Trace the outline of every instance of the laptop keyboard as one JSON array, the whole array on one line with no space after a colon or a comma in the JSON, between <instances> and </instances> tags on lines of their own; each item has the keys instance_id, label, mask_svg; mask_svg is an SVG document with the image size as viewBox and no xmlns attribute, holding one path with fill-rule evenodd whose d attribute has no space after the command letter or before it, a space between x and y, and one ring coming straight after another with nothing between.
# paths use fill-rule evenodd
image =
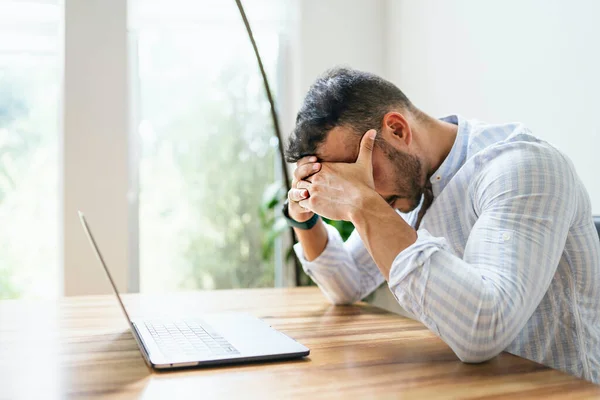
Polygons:
<instances>
[{"instance_id":1,"label":"laptop keyboard","mask_svg":"<svg viewBox=\"0 0 600 400\"><path fill-rule=\"evenodd\" d=\"M202 358L211 355L219 356L240 354L230 343L204 323L200 321L191 320L189 321L177 321L164 323L148 321L145 324L159 348L165 357L181 357L181 356Z\"/></svg>"}]
</instances>

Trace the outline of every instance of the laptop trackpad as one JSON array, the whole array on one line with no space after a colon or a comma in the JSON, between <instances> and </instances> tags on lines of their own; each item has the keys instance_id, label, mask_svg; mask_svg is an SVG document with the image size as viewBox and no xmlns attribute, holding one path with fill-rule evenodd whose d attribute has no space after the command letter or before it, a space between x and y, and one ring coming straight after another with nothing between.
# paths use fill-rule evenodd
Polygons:
<instances>
[{"instance_id":1,"label":"laptop trackpad","mask_svg":"<svg viewBox=\"0 0 600 400\"><path fill-rule=\"evenodd\" d=\"M272 328L265 322L249 314L243 313L221 313L217 314L203 314L202 318L211 328L222 336L244 356L272 354L286 354L306 351L308 349L299 343L280 332Z\"/></svg>"}]
</instances>

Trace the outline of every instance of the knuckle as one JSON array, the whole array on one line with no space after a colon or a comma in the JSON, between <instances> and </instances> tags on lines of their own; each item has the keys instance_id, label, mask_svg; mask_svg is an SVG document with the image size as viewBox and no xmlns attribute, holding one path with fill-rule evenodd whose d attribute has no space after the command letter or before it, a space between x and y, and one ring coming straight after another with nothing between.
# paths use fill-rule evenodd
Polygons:
<instances>
[{"instance_id":1,"label":"knuckle","mask_svg":"<svg viewBox=\"0 0 600 400\"><path fill-rule=\"evenodd\" d=\"M304 194L304 193L306 189L295 189L293 195L293 200L295 200L297 202L301 201L305 199Z\"/></svg>"},{"instance_id":2,"label":"knuckle","mask_svg":"<svg viewBox=\"0 0 600 400\"><path fill-rule=\"evenodd\" d=\"M299 180L303 179L306 175L306 166L302 166L297 169L298 174L298 178Z\"/></svg>"},{"instance_id":3,"label":"knuckle","mask_svg":"<svg viewBox=\"0 0 600 400\"><path fill-rule=\"evenodd\" d=\"M310 160L310 156L306 156L297 161L296 165L299 166L301 166L309 162Z\"/></svg>"},{"instance_id":4,"label":"knuckle","mask_svg":"<svg viewBox=\"0 0 600 400\"><path fill-rule=\"evenodd\" d=\"M303 171L303 177L308 177L314 174L315 171L313 169L313 164L309 164L307 165L306 165Z\"/></svg>"}]
</instances>

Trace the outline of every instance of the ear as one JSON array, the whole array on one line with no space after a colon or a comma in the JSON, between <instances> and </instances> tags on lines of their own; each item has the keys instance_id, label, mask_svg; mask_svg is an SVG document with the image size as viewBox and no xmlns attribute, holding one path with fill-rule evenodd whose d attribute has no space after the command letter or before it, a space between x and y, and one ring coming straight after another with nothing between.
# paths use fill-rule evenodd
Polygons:
<instances>
[{"instance_id":1,"label":"ear","mask_svg":"<svg viewBox=\"0 0 600 400\"><path fill-rule=\"evenodd\" d=\"M405 146L409 146L412 141L412 133L411 128L407 119L401 113L393 111L395 112L389 112L384 115L382 123L382 130L388 134L390 140L397 140L402 141Z\"/></svg>"}]
</instances>

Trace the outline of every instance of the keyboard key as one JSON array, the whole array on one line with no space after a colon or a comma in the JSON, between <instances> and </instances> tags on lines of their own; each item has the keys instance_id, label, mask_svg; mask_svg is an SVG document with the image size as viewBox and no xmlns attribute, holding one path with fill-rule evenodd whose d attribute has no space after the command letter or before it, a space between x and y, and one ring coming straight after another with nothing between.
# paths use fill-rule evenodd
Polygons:
<instances>
[{"instance_id":1,"label":"keyboard key","mask_svg":"<svg viewBox=\"0 0 600 400\"><path fill-rule=\"evenodd\" d=\"M234 354L238 352L230 343L221 336L210 329L206 329L195 321L188 322L184 321L178 321L173 323L162 323L154 322L146 323L146 326L158 346L165 356L169 357L188 356L206 357L207 353L217 356L228 354Z\"/></svg>"}]
</instances>

